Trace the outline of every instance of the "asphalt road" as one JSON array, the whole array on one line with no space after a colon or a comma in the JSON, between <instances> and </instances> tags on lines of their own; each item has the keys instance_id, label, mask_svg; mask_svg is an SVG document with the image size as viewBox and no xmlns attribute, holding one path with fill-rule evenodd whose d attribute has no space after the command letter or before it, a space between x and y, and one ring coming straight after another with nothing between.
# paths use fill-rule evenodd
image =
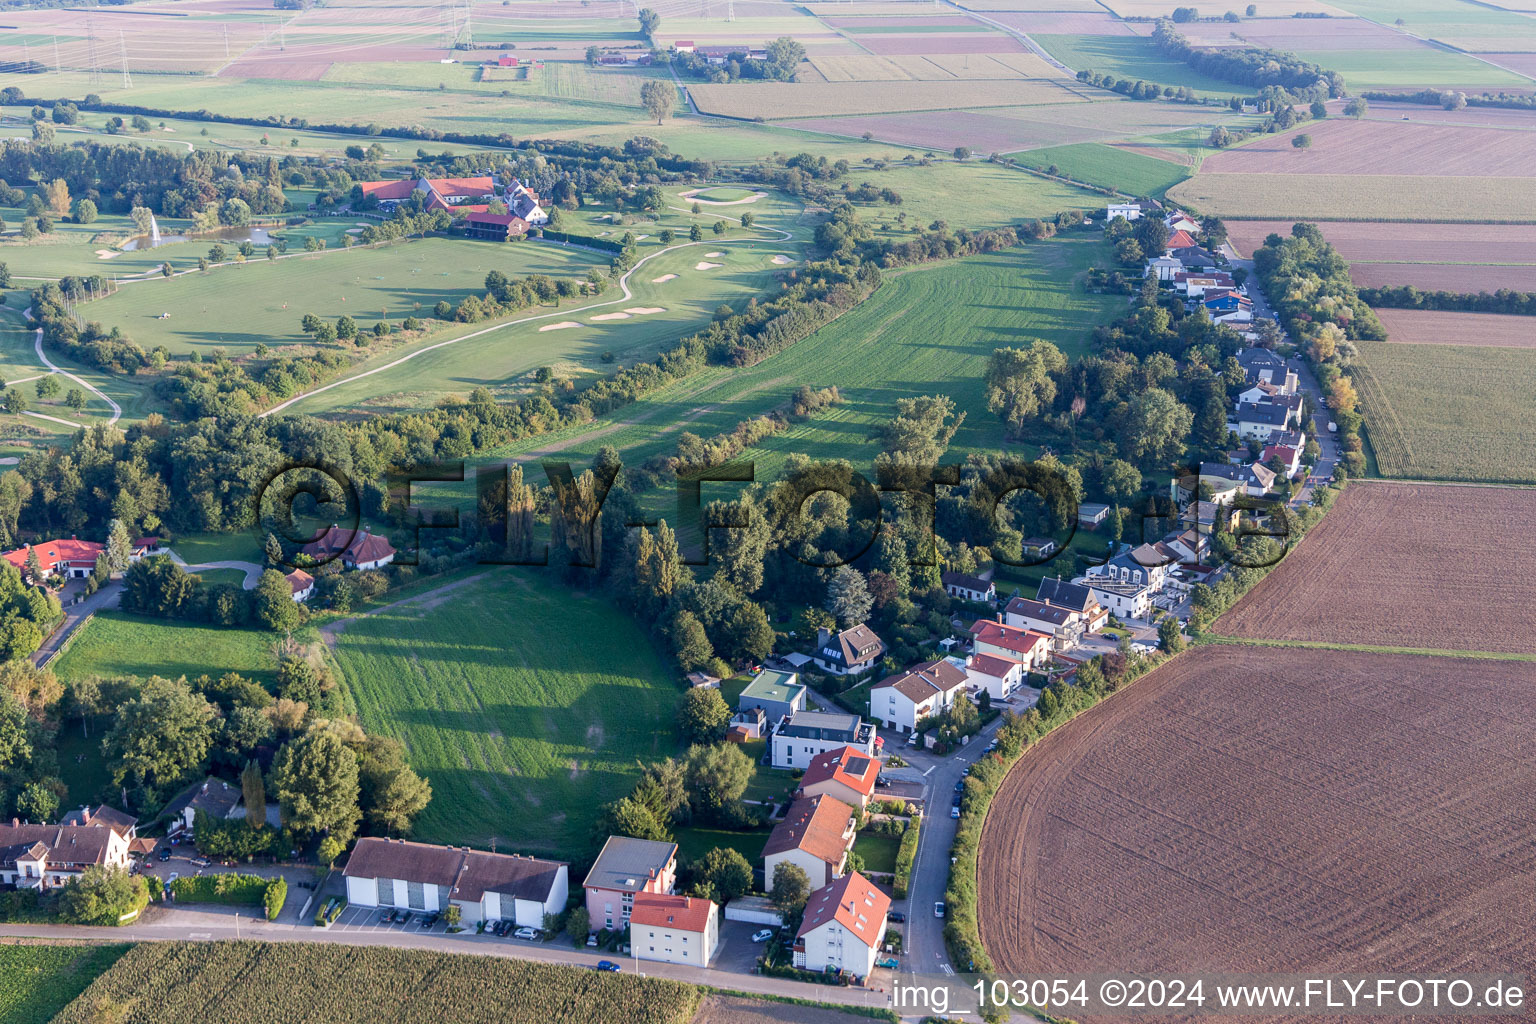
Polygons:
<instances>
[{"instance_id":1,"label":"asphalt road","mask_svg":"<svg viewBox=\"0 0 1536 1024\"><path fill-rule=\"evenodd\" d=\"M902 967L903 974L950 974L967 972L970 965L954 965L950 963L943 936L944 921L935 916L933 904L944 899L950 868L950 852L958 822L950 816L954 785L961 780L964 768L978 759L1001 725L1000 717L986 727L963 748L943 758L929 754L900 751L902 756L926 772L926 810L905 906L896 905L908 915L903 937L905 950Z\"/></svg>"}]
</instances>

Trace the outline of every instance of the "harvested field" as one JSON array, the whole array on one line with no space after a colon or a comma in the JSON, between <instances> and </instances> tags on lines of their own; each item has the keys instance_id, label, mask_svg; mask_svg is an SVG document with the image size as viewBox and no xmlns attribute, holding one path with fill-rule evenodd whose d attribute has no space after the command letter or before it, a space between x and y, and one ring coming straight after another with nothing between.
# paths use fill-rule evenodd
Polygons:
<instances>
[{"instance_id":1,"label":"harvested field","mask_svg":"<svg viewBox=\"0 0 1536 1024\"><path fill-rule=\"evenodd\" d=\"M1094 0L960 0L956 5L966 9L984 12L1080 12L1103 14L1105 8Z\"/></svg>"},{"instance_id":2,"label":"harvested field","mask_svg":"<svg viewBox=\"0 0 1536 1024\"><path fill-rule=\"evenodd\" d=\"M297 81L320 81L333 65L322 61L249 61L241 60L228 64L219 70L218 77L231 78L255 78Z\"/></svg>"},{"instance_id":3,"label":"harvested field","mask_svg":"<svg viewBox=\"0 0 1536 1024\"><path fill-rule=\"evenodd\" d=\"M1038 106L837 117L829 116L792 122L794 126L858 137L868 130L880 140L921 149L948 149L966 144L979 152L1011 152L1077 142L1102 141L1181 129L1194 124L1209 124L1208 108L1109 100Z\"/></svg>"},{"instance_id":4,"label":"harvested field","mask_svg":"<svg viewBox=\"0 0 1536 1024\"><path fill-rule=\"evenodd\" d=\"M1313 0L1276 0L1262 4L1264 17L1275 19L1290 19L1297 13L1323 13L1335 17L1347 17L1346 13L1338 8ZM1170 13L1167 0L1107 0L1103 5L1122 18L1136 17L1150 18L1167 17Z\"/></svg>"},{"instance_id":5,"label":"harvested field","mask_svg":"<svg viewBox=\"0 0 1536 1024\"><path fill-rule=\"evenodd\" d=\"M1374 262L1536 264L1536 233L1522 225L1426 224L1401 224L1370 222L1326 221L1317 222L1325 238L1350 264ZM1289 236L1294 220L1231 220L1227 222L1231 242L1241 254L1250 255L1271 232Z\"/></svg>"},{"instance_id":6,"label":"harvested field","mask_svg":"<svg viewBox=\"0 0 1536 1024\"><path fill-rule=\"evenodd\" d=\"M943 76L964 79L980 79L1041 78L1064 77L1058 69L1032 53L1024 52L1008 54L932 54L923 59L925 63L935 66Z\"/></svg>"},{"instance_id":7,"label":"harvested field","mask_svg":"<svg viewBox=\"0 0 1536 1024\"><path fill-rule=\"evenodd\" d=\"M883 28L911 28L921 30L943 27L957 27L980 31L980 24L966 15L915 13L902 15L869 16L821 17L822 22L834 28L861 31L873 31Z\"/></svg>"},{"instance_id":8,"label":"harvested field","mask_svg":"<svg viewBox=\"0 0 1536 1024\"><path fill-rule=\"evenodd\" d=\"M1528 877L1536 868L1529 830L1536 813L1536 743L1529 725L1536 703L1530 664L1441 657L1212 645L1190 651L1045 738L1019 762L994 798L983 835L978 886L981 935L1002 976L1111 971L1148 975L1213 971L1405 974L1427 971L1505 971L1536 956L1536 935L1528 926Z\"/></svg>"},{"instance_id":9,"label":"harvested field","mask_svg":"<svg viewBox=\"0 0 1536 1024\"><path fill-rule=\"evenodd\" d=\"M923 55L939 52L951 54L970 54L1026 52L1024 45L1014 37L1001 32L979 32L975 33L947 33L937 36L919 33L860 34L854 37L859 46L877 55Z\"/></svg>"},{"instance_id":10,"label":"harvested field","mask_svg":"<svg viewBox=\"0 0 1536 1024\"><path fill-rule=\"evenodd\" d=\"M907 110L938 110L1082 102L1082 96L1055 81L1014 80L975 82L893 82L873 84L861 88L840 84L823 85L775 82L693 85L689 89L700 110L716 115L750 119L761 116L764 111L775 111L778 118L825 117L830 110L846 114L877 114Z\"/></svg>"},{"instance_id":11,"label":"harvested field","mask_svg":"<svg viewBox=\"0 0 1536 1024\"><path fill-rule=\"evenodd\" d=\"M1365 116L1366 120L1376 119L1398 122L1406 116L1413 122L1454 124L1528 129L1536 129L1536 112L1517 109L1469 107L1454 111L1419 104L1373 101ZM1531 70L1536 74L1536 65Z\"/></svg>"},{"instance_id":12,"label":"harvested field","mask_svg":"<svg viewBox=\"0 0 1536 1024\"><path fill-rule=\"evenodd\" d=\"M1196 45L1226 46L1239 42L1231 37L1235 34L1244 42L1263 47L1290 50L1411 50L1424 47L1423 43L1393 29L1359 18L1344 19L1251 19L1234 26L1223 21L1184 26L1183 33Z\"/></svg>"},{"instance_id":13,"label":"harvested field","mask_svg":"<svg viewBox=\"0 0 1536 1024\"><path fill-rule=\"evenodd\" d=\"M1501 66L1521 74L1529 76L1536 76L1536 53L1526 52L1518 53L1496 52L1480 54L1481 56Z\"/></svg>"},{"instance_id":14,"label":"harvested field","mask_svg":"<svg viewBox=\"0 0 1536 1024\"><path fill-rule=\"evenodd\" d=\"M1505 263L1536 264L1536 235L1521 224L1383 224L1370 221L1317 221L1324 237L1351 263ZM1271 233L1288 236L1295 221L1232 221L1227 221L1227 234L1238 252L1251 256Z\"/></svg>"},{"instance_id":15,"label":"harvested field","mask_svg":"<svg viewBox=\"0 0 1536 1024\"><path fill-rule=\"evenodd\" d=\"M1377 174L1209 174L1202 172L1169 189L1168 198L1204 213L1224 217L1333 219L1368 218L1401 218L1407 214L1432 214L1433 221L1502 221L1527 224L1536 220L1536 181L1530 178Z\"/></svg>"},{"instance_id":16,"label":"harvested field","mask_svg":"<svg viewBox=\"0 0 1536 1024\"><path fill-rule=\"evenodd\" d=\"M1185 166L1193 166L1193 157L1186 151L1152 145L1116 142L1109 144L1116 148L1152 158Z\"/></svg>"},{"instance_id":17,"label":"harvested field","mask_svg":"<svg viewBox=\"0 0 1536 1024\"><path fill-rule=\"evenodd\" d=\"M1456 176L1536 176L1536 132L1456 125L1432 125L1344 118L1311 123L1296 131L1260 137L1257 141L1211 155L1202 163L1202 174L1239 173L1330 174L1381 174ZM1310 148L1299 150L1292 145L1293 137L1304 132L1313 139Z\"/></svg>"},{"instance_id":18,"label":"harvested field","mask_svg":"<svg viewBox=\"0 0 1536 1024\"><path fill-rule=\"evenodd\" d=\"M1381 308L1375 311L1388 331L1388 342L1406 344L1434 344L1523 348L1536 348L1536 318L1518 315L1505 315L1488 313Z\"/></svg>"},{"instance_id":19,"label":"harvested field","mask_svg":"<svg viewBox=\"0 0 1536 1024\"><path fill-rule=\"evenodd\" d=\"M1023 13L1003 12L987 15L994 21L1026 33L1088 35L1130 35L1135 34L1125 22L1117 20L1100 9L1098 13L1087 12L1047 11Z\"/></svg>"},{"instance_id":20,"label":"harvested field","mask_svg":"<svg viewBox=\"0 0 1536 1024\"><path fill-rule=\"evenodd\" d=\"M1327 516L1282 563L1214 624L1213 632L1228 636L1445 650L1473 650L1536 654L1536 633L1512 627L1507 609L1531 608L1536 598L1536 490L1357 481L1350 485Z\"/></svg>"},{"instance_id":21,"label":"harvested field","mask_svg":"<svg viewBox=\"0 0 1536 1024\"><path fill-rule=\"evenodd\" d=\"M856 1018L841 1010L831 1008L804 1006L732 996L710 994L701 1002L693 1024L853 1024Z\"/></svg>"},{"instance_id":22,"label":"harvested field","mask_svg":"<svg viewBox=\"0 0 1536 1024\"><path fill-rule=\"evenodd\" d=\"M855 9L845 2L808 3L800 5L813 15L821 17L843 17L848 15L851 9L865 16L917 17L926 14L936 17L950 16L943 10L936 10L925 0L862 0Z\"/></svg>"},{"instance_id":23,"label":"harvested field","mask_svg":"<svg viewBox=\"0 0 1536 1024\"><path fill-rule=\"evenodd\" d=\"M1501 289L1517 291L1536 291L1536 266L1486 266L1455 264L1371 263L1358 262L1350 265L1351 280L1360 287L1391 287L1412 286L1422 291L1442 290L1456 292L1495 292Z\"/></svg>"}]
</instances>

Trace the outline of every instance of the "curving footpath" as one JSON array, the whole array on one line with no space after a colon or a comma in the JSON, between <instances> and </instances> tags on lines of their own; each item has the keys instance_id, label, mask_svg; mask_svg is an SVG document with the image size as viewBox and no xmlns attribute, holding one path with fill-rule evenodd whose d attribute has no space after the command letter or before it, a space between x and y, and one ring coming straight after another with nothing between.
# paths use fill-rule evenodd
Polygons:
<instances>
[{"instance_id":1,"label":"curving footpath","mask_svg":"<svg viewBox=\"0 0 1536 1024\"><path fill-rule=\"evenodd\" d=\"M43 329L38 327L35 331L34 346L36 355L50 373L56 373L78 384L107 403L112 411L106 425L111 426L116 424L122 416L122 410L118 403L108 396L93 384L53 363L43 350L42 339ZM57 423L74 428L84 427L89 425L35 412L27 411L22 415ZM19 315L26 319L30 319L31 307ZM24 380L33 380L37 377L29 377Z\"/></svg>"},{"instance_id":2,"label":"curving footpath","mask_svg":"<svg viewBox=\"0 0 1536 1024\"><path fill-rule=\"evenodd\" d=\"M556 317L564 317L591 310L633 301L633 295L628 286L630 276L651 260L666 253L691 246L728 244L716 239L697 242L687 242L661 249L642 258L620 277L618 283L622 294L620 298L507 321L473 332L417 349L388 363L338 380L293 397L259 414L257 418L263 418L280 412L306 399L343 385L395 368L427 353L518 325ZM782 229L768 228L782 235L780 239L753 239L772 241L788 241L794 238L793 233Z\"/></svg>"}]
</instances>

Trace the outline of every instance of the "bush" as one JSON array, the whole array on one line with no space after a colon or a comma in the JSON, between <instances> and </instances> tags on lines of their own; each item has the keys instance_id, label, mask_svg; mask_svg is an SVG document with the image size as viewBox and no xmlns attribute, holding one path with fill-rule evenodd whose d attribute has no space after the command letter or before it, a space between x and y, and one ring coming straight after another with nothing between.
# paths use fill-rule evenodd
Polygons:
<instances>
[{"instance_id":1,"label":"bush","mask_svg":"<svg viewBox=\"0 0 1536 1024\"><path fill-rule=\"evenodd\" d=\"M917 850L920 827L920 817L913 817L902 836L896 859L893 887L893 893L896 899L903 899L907 897L911 873Z\"/></svg>"},{"instance_id":2,"label":"bush","mask_svg":"<svg viewBox=\"0 0 1536 1024\"><path fill-rule=\"evenodd\" d=\"M227 905L242 905L259 906L264 905L273 880L259 876L230 873L221 873L191 877L179 878L171 883L171 889L178 901Z\"/></svg>"},{"instance_id":3,"label":"bush","mask_svg":"<svg viewBox=\"0 0 1536 1024\"><path fill-rule=\"evenodd\" d=\"M287 899L288 888L285 878L279 877L268 886L263 897L263 903L268 921L275 921L280 914Z\"/></svg>"},{"instance_id":4,"label":"bush","mask_svg":"<svg viewBox=\"0 0 1536 1024\"><path fill-rule=\"evenodd\" d=\"M314 924L318 927L327 927L338 917L346 905L345 901L338 897L330 897L325 902L316 912L314 918Z\"/></svg>"}]
</instances>

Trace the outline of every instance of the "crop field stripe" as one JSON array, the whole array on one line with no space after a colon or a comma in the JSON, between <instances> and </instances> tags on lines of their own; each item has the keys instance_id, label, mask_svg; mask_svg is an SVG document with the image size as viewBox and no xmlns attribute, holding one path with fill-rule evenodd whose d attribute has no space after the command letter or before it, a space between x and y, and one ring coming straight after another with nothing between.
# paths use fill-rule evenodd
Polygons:
<instances>
[{"instance_id":1,"label":"crop field stripe","mask_svg":"<svg viewBox=\"0 0 1536 1024\"><path fill-rule=\"evenodd\" d=\"M1344 643L1335 641L1285 640L1248 637L1207 632L1197 644L1209 643L1219 645L1240 645L1281 648L1297 648L1408 655L1413 656L1485 659L1499 661L1519 661L1536 662L1536 654L1512 652L1426 648Z\"/></svg>"}]
</instances>

